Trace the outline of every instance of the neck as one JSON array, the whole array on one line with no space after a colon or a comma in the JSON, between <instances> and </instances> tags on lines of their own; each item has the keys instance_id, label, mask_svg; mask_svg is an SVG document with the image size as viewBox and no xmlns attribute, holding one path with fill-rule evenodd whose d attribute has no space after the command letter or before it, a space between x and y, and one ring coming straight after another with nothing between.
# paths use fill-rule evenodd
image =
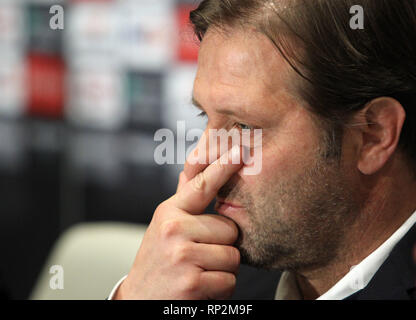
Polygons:
<instances>
[{"instance_id":1,"label":"neck","mask_svg":"<svg viewBox=\"0 0 416 320\"><path fill-rule=\"evenodd\" d=\"M362 185L371 185L370 190L360 190L360 193L365 195L365 199L361 199L360 212L353 224L345 231L345 235L334 259L323 267L311 270L298 270L297 275L298 285L304 299L316 299L327 291L349 272L352 267L358 264L375 250L389 238L411 215L416 209L416 200L414 196L416 189L416 183L408 176L390 175L376 178L377 181L366 182Z\"/></svg>"}]
</instances>

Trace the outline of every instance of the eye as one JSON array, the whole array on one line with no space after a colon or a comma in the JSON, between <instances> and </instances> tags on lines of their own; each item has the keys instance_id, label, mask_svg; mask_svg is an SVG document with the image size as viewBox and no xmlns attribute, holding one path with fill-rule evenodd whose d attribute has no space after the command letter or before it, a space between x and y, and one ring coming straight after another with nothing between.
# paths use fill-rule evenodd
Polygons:
<instances>
[{"instance_id":1,"label":"eye","mask_svg":"<svg viewBox=\"0 0 416 320\"><path fill-rule=\"evenodd\" d=\"M198 117L205 118L207 116L206 112L203 111L196 116Z\"/></svg>"},{"instance_id":2,"label":"eye","mask_svg":"<svg viewBox=\"0 0 416 320\"><path fill-rule=\"evenodd\" d=\"M252 126L241 123L237 123L234 125L242 130L254 130L254 127Z\"/></svg>"}]
</instances>

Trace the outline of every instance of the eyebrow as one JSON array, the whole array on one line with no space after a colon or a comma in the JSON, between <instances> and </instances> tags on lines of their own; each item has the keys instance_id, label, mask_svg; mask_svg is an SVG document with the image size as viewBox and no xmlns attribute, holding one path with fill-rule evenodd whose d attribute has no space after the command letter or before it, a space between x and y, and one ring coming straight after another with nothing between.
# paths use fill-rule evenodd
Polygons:
<instances>
[{"instance_id":1,"label":"eyebrow","mask_svg":"<svg viewBox=\"0 0 416 320\"><path fill-rule=\"evenodd\" d=\"M242 112L238 112L231 110L221 108L223 109L217 109L215 110L216 112L228 115L233 115L239 117L243 116L246 113ZM193 95L191 101L193 105L202 111L206 112L201 103L198 102L194 96Z\"/></svg>"},{"instance_id":2,"label":"eyebrow","mask_svg":"<svg viewBox=\"0 0 416 320\"><path fill-rule=\"evenodd\" d=\"M201 104L198 102L194 96L193 95L191 101L192 105L196 107L202 111L205 111Z\"/></svg>"}]
</instances>

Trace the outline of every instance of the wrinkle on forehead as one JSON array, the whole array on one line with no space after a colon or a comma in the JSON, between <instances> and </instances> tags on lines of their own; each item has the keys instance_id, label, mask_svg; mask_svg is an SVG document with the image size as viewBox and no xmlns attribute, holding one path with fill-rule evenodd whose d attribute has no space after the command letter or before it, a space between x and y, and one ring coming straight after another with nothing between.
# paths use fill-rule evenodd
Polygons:
<instances>
[{"instance_id":1,"label":"wrinkle on forehead","mask_svg":"<svg viewBox=\"0 0 416 320\"><path fill-rule=\"evenodd\" d=\"M197 77L206 77L212 81L218 81L224 84L233 85L241 84L244 79L248 83L261 82L272 92L280 89L283 84L287 82L289 71L289 66L272 43L267 37L253 29L249 29L244 32L240 30L235 30L230 33L225 34L221 32L208 30L201 47L200 54L200 67L198 71Z\"/></svg>"},{"instance_id":2,"label":"wrinkle on forehead","mask_svg":"<svg viewBox=\"0 0 416 320\"><path fill-rule=\"evenodd\" d=\"M278 116L274 113L269 113L277 107L280 111L289 110L301 102L294 89L293 80L293 70L268 38L253 29L243 32L238 29L225 34L214 30L207 34L201 47L199 66L195 86L202 90L194 91L201 93L203 89L206 100L201 102L214 107L234 107L242 109L247 113L254 107L256 112L253 116L267 118Z\"/></svg>"}]
</instances>

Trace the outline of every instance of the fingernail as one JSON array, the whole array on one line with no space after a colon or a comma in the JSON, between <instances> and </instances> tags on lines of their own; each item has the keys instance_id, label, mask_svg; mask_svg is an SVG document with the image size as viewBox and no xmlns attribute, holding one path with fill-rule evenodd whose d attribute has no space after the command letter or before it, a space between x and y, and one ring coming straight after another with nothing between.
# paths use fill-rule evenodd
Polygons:
<instances>
[{"instance_id":1,"label":"fingernail","mask_svg":"<svg viewBox=\"0 0 416 320\"><path fill-rule=\"evenodd\" d=\"M250 147L247 146L243 146L242 156L243 160L243 163L247 165L251 159Z\"/></svg>"},{"instance_id":2,"label":"fingernail","mask_svg":"<svg viewBox=\"0 0 416 320\"><path fill-rule=\"evenodd\" d=\"M234 145L231 152L232 154L232 164L239 164L240 162L240 146L238 145Z\"/></svg>"}]
</instances>

